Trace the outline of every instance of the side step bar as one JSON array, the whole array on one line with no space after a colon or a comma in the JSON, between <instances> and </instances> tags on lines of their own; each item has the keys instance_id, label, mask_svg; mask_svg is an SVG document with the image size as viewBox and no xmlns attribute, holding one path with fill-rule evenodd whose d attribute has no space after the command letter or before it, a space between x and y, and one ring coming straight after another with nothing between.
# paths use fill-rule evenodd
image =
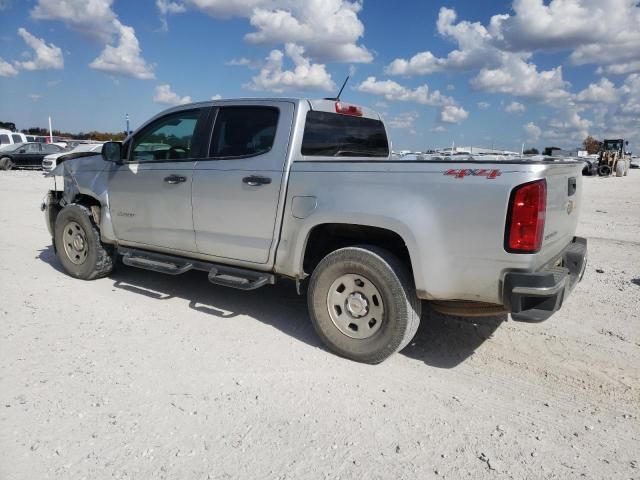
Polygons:
<instances>
[{"instance_id":1,"label":"side step bar","mask_svg":"<svg viewBox=\"0 0 640 480\"><path fill-rule=\"evenodd\" d=\"M178 275L193 269L208 272L208 278L211 283L243 290L253 290L268 284L275 284L276 278L273 274L192 259L125 247L118 247L118 254L120 254L125 265L172 275Z\"/></svg>"}]
</instances>

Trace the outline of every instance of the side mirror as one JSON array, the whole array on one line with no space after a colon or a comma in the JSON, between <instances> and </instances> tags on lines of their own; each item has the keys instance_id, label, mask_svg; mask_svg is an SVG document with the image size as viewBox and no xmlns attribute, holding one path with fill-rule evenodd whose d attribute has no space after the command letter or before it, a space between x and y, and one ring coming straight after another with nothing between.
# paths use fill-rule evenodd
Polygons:
<instances>
[{"instance_id":1,"label":"side mirror","mask_svg":"<svg viewBox=\"0 0 640 480\"><path fill-rule=\"evenodd\" d=\"M23 148L19 150L19 153L25 153L26 151L27 150Z\"/></svg>"},{"instance_id":2,"label":"side mirror","mask_svg":"<svg viewBox=\"0 0 640 480\"><path fill-rule=\"evenodd\" d=\"M102 157L104 161L115 163L120 163L122 160L122 142L107 142L103 144L101 152Z\"/></svg>"},{"instance_id":3,"label":"side mirror","mask_svg":"<svg viewBox=\"0 0 640 480\"><path fill-rule=\"evenodd\" d=\"M627 145L627 147L629 143L628 139L626 142L625 140L625 145Z\"/></svg>"}]
</instances>

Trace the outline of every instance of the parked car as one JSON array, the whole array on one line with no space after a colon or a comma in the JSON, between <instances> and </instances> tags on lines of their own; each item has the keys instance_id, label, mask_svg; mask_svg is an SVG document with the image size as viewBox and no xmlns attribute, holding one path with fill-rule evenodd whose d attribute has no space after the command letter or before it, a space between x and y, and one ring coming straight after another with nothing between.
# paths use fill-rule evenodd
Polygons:
<instances>
[{"instance_id":1,"label":"parked car","mask_svg":"<svg viewBox=\"0 0 640 480\"><path fill-rule=\"evenodd\" d=\"M0 129L0 146L16 144L21 143L26 143L27 139L25 135L19 132L15 132L10 130L4 129Z\"/></svg>"},{"instance_id":2,"label":"parked car","mask_svg":"<svg viewBox=\"0 0 640 480\"><path fill-rule=\"evenodd\" d=\"M48 154L60 152L64 150L63 148L52 144L43 144L36 142L14 144L12 147L7 147L0 150L0 170L9 170L15 167L41 167L44 156Z\"/></svg>"},{"instance_id":3,"label":"parked car","mask_svg":"<svg viewBox=\"0 0 640 480\"><path fill-rule=\"evenodd\" d=\"M42 167L45 172L51 171L58 165L63 162L71 159L100 154L102 147L102 143L97 143L93 144L79 144L74 148L70 150L66 150L56 153L50 154L45 156L42 163Z\"/></svg>"},{"instance_id":4,"label":"parked car","mask_svg":"<svg viewBox=\"0 0 640 480\"><path fill-rule=\"evenodd\" d=\"M275 282L279 278L295 279L299 293L306 288L311 321L322 340L336 353L361 362L378 363L407 345L416 332L421 318L422 299L443 312L473 316L510 313L515 321L542 321L557 311L585 272L587 240L575 236L582 195L582 163L571 159L510 159L497 162L465 158L414 160L391 159L387 132L379 114L369 109L330 100L280 99L210 101L171 108L152 118L123 142L105 142L101 155L65 161L50 174L64 177L64 182L56 182L42 206L59 260L69 276L89 280L110 274L117 255L124 264L176 276L192 269L207 271L210 283L249 291Z\"/></svg>"}]
</instances>

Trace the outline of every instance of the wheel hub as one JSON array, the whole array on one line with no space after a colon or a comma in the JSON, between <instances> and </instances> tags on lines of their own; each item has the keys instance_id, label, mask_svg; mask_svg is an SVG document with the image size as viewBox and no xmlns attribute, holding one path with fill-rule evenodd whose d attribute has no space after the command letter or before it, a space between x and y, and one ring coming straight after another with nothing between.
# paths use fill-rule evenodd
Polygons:
<instances>
[{"instance_id":1,"label":"wheel hub","mask_svg":"<svg viewBox=\"0 0 640 480\"><path fill-rule=\"evenodd\" d=\"M380 329L384 319L384 310L383 299L376 285L367 278L356 274L343 274L335 280L329 289L327 296L327 307L331 320L341 333L351 338L358 339L366 339L374 335Z\"/></svg>"},{"instance_id":2,"label":"wheel hub","mask_svg":"<svg viewBox=\"0 0 640 480\"><path fill-rule=\"evenodd\" d=\"M369 309L368 306L368 300L360 292L356 292L350 294L347 299L346 308L350 315L355 318L359 318L367 315Z\"/></svg>"},{"instance_id":3,"label":"wheel hub","mask_svg":"<svg viewBox=\"0 0 640 480\"><path fill-rule=\"evenodd\" d=\"M77 265L83 264L87 257L89 249L86 239L86 234L83 228L76 221L69 221L65 227L63 235L63 243L64 251L68 259L73 263Z\"/></svg>"}]
</instances>

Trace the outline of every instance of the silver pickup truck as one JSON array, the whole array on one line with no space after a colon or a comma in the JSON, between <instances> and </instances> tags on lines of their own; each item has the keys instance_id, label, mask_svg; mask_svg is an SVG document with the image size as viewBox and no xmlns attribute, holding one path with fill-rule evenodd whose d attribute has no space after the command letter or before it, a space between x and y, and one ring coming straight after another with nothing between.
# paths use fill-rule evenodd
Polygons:
<instances>
[{"instance_id":1,"label":"silver pickup truck","mask_svg":"<svg viewBox=\"0 0 640 480\"><path fill-rule=\"evenodd\" d=\"M195 269L207 272L209 282L250 291L285 277L295 280L299 293L306 288L311 320L320 337L333 352L358 361L376 363L408 345L419 325L423 300L444 313L471 316L511 313L513 320L542 321L558 310L575 284L581 279L586 265L586 240L574 236L578 220L582 182L580 162L549 159L489 161L474 159L391 160L389 140L381 117L369 109L333 100L279 99L242 99L197 103L168 109L145 123L123 143L107 142L99 155L64 162L52 172L57 186L48 194L42 208L59 258L68 275L87 280L109 275L118 256L123 264L173 275Z\"/></svg>"}]
</instances>

